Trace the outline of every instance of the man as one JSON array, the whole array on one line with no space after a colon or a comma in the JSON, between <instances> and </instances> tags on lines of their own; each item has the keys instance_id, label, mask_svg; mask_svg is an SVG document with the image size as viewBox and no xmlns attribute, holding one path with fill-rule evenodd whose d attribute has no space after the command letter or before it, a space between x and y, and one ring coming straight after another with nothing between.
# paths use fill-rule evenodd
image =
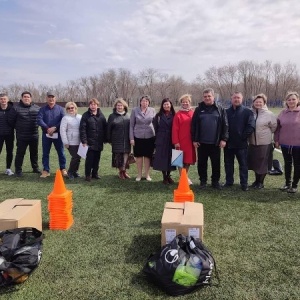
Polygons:
<instances>
[{"instance_id":1,"label":"man","mask_svg":"<svg viewBox=\"0 0 300 300\"><path fill-rule=\"evenodd\" d=\"M253 112L248 108L242 105L243 97L242 93L238 92L234 92L231 98L231 107L226 110L229 126L229 138L226 146L224 149L224 160L226 177L226 181L223 187L231 187L234 182L234 160L236 156L239 166L240 185L243 191L248 191L248 170L247 159L248 143L247 138L251 135L255 128L255 122Z\"/></svg>"},{"instance_id":2,"label":"man","mask_svg":"<svg viewBox=\"0 0 300 300\"><path fill-rule=\"evenodd\" d=\"M13 158L14 136L14 128L8 124L8 116L13 107L13 102L9 101L8 97L6 93L0 93L0 154L1 154L3 147L3 146L5 142L6 150L6 169L5 174L9 176L14 175L14 174L11 169L11 166Z\"/></svg>"},{"instance_id":3,"label":"man","mask_svg":"<svg viewBox=\"0 0 300 300\"><path fill-rule=\"evenodd\" d=\"M15 106L9 114L8 119L9 124L14 127L16 131L17 149L15 160L15 173L17 177L23 176L22 169L23 162L27 147L29 146L30 158L32 168L34 173L40 173L38 162L38 145L39 137L37 121L37 116L40 108L32 102L32 96L30 92L24 91L21 95L21 99L18 105Z\"/></svg>"},{"instance_id":4,"label":"man","mask_svg":"<svg viewBox=\"0 0 300 300\"><path fill-rule=\"evenodd\" d=\"M200 188L205 188L207 184L207 162L209 157L211 161L212 175L211 174L212 187L216 189L221 189L221 186L219 182L220 178L220 160L221 148L225 148L228 137L228 123L225 109L224 109L217 104L215 102L213 89L209 88L203 91L203 100L196 109L193 115L191 129L193 145L197 148L198 160L197 168L200 180Z\"/></svg>"},{"instance_id":5,"label":"man","mask_svg":"<svg viewBox=\"0 0 300 300\"><path fill-rule=\"evenodd\" d=\"M60 132L60 124L62 119L64 115L64 109L60 106L56 104L56 98L54 92L50 91L47 94L47 105L43 106L40 110L38 116L38 125L41 126L43 132L42 137L42 144L43 154L42 159L43 169L42 173L40 177L43 178L50 176L49 156L52 144L53 143L57 153L59 162L60 169L63 176L67 177L66 164L66 158L64 152L64 147L61 139Z\"/></svg>"}]
</instances>

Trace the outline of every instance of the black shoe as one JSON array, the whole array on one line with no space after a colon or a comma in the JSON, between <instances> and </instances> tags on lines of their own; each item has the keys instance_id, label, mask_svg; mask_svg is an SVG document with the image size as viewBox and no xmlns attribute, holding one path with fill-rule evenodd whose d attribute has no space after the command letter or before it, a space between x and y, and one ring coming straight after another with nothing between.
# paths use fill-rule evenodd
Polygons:
<instances>
[{"instance_id":1,"label":"black shoe","mask_svg":"<svg viewBox=\"0 0 300 300\"><path fill-rule=\"evenodd\" d=\"M241 185L241 189L244 191L248 191L249 190L248 185Z\"/></svg>"},{"instance_id":2,"label":"black shoe","mask_svg":"<svg viewBox=\"0 0 300 300\"><path fill-rule=\"evenodd\" d=\"M73 173L73 177L76 178L80 178L81 177L79 173L78 172L74 172L76 173Z\"/></svg>"},{"instance_id":3,"label":"black shoe","mask_svg":"<svg viewBox=\"0 0 300 300\"><path fill-rule=\"evenodd\" d=\"M284 185L283 187L279 188L281 191L286 191L290 189L292 187L289 185Z\"/></svg>"},{"instance_id":4,"label":"black shoe","mask_svg":"<svg viewBox=\"0 0 300 300\"><path fill-rule=\"evenodd\" d=\"M68 172L68 176L66 176L70 179L74 179L74 175L72 173Z\"/></svg>"},{"instance_id":5,"label":"black shoe","mask_svg":"<svg viewBox=\"0 0 300 300\"><path fill-rule=\"evenodd\" d=\"M22 177L23 175L22 171L16 171L15 176L18 177Z\"/></svg>"},{"instance_id":6,"label":"black shoe","mask_svg":"<svg viewBox=\"0 0 300 300\"><path fill-rule=\"evenodd\" d=\"M34 173L41 174L41 170L37 168L34 168L32 172Z\"/></svg>"},{"instance_id":7,"label":"black shoe","mask_svg":"<svg viewBox=\"0 0 300 300\"><path fill-rule=\"evenodd\" d=\"M212 183L212 187L215 189L220 190L222 189L222 187L219 182L215 182L217 183Z\"/></svg>"},{"instance_id":8,"label":"black shoe","mask_svg":"<svg viewBox=\"0 0 300 300\"><path fill-rule=\"evenodd\" d=\"M207 184L206 182L200 182L200 184L199 188L202 189L206 188Z\"/></svg>"},{"instance_id":9,"label":"black shoe","mask_svg":"<svg viewBox=\"0 0 300 300\"><path fill-rule=\"evenodd\" d=\"M263 189L264 187L265 186L261 183L256 183L258 184L254 187L257 189Z\"/></svg>"},{"instance_id":10,"label":"black shoe","mask_svg":"<svg viewBox=\"0 0 300 300\"><path fill-rule=\"evenodd\" d=\"M249 186L252 188L256 188L256 187L258 183L256 181L254 182Z\"/></svg>"},{"instance_id":11,"label":"black shoe","mask_svg":"<svg viewBox=\"0 0 300 300\"><path fill-rule=\"evenodd\" d=\"M93 177L91 178L96 179L100 179L100 176L97 174L91 176Z\"/></svg>"},{"instance_id":12,"label":"black shoe","mask_svg":"<svg viewBox=\"0 0 300 300\"><path fill-rule=\"evenodd\" d=\"M222 186L225 188L229 188L233 186L233 184L230 184L226 183Z\"/></svg>"},{"instance_id":13,"label":"black shoe","mask_svg":"<svg viewBox=\"0 0 300 300\"><path fill-rule=\"evenodd\" d=\"M87 176L85 177L85 181L86 181L90 182L91 180L91 176Z\"/></svg>"}]
</instances>

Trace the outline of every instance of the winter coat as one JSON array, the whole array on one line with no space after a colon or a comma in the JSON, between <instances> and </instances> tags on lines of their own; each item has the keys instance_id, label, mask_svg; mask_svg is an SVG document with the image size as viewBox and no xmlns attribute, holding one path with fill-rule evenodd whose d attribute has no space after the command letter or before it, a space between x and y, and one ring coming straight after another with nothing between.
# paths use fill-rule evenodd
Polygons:
<instances>
[{"instance_id":1,"label":"winter coat","mask_svg":"<svg viewBox=\"0 0 300 300\"><path fill-rule=\"evenodd\" d=\"M288 109L285 109L281 111L277 118L277 128L274 135L274 140L275 142L279 142L280 145L291 146L300 146L300 106L299 106L294 110L292 111Z\"/></svg>"},{"instance_id":2,"label":"winter coat","mask_svg":"<svg viewBox=\"0 0 300 300\"><path fill-rule=\"evenodd\" d=\"M80 123L82 116L79 114L74 115L68 114L62 118L60 126L60 133L62 141L64 145L79 145L80 143L80 136L79 129Z\"/></svg>"},{"instance_id":3,"label":"winter coat","mask_svg":"<svg viewBox=\"0 0 300 300\"><path fill-rule=\"evenodd\" d=\"M103 151L103 144L106 143L106 139L107 123L105 117L99 107L97 110L97 114L93 115L90 110L90 109L82 115L80 126L80 139L83 144L87 144L91 150L98 151Z\"/></svg>"},{"instance_id":4,"label":"winter coat","mask_svg":"<svg viewBox=\"0 0 300 300\"><path fill-rule=\"evenodd\" d=\"M11 111L13 108L13 104L10 100L6 109L2 109L0 105L0 135L3 136L14 134L14 130L13 126L9 125L8 120L9 115Z\"/></svg>"},{"instance_id":5,"label":"winter coat","mask_svg":"<svg viewBox=\"0 0 300 300\"><path fill-rule=\"evenodd\" d=\"M254 132L255 124L254 116L252 111L248 108L242 105L235 108L232 106L226 110L229 128L229 137L226 146L230 149L246 149L248 146L248 139L250 135Z\"/></svg>"},{"instance_id":6,"label":"winter coat","mask_svg":"<svg viewBox=\"0 0 300 300\"><path fill-rule=\"evenodd\" d=\"M272 143L272 137L277 127L277 121L276 117L272 112L268 110L266 104L263 108L259 109L257 109L253 108L252 110L254 114L255 124L255 129L254 131L249 138L249 144L256 145L268 145Z\"/></svg>"},{"instance_id":7,"label":"winter coat","mask_svg":"<svg viewBox=\"0 0 300 300\"><path fill-rule=\"evenodd\" d=\"M130 118L128 113L127 112L127 111L122 115L116 112L115 108L110 116L109 116L107 124L107 142L111 144L113 153L129 153L131 149L130 141L129 136Z\"/></svg>"},{"instance_id":8,"label":"winter coat","mask_svg":"<svg viewBox=\"0 0 300 300\"><path fill-rule=\"evenodd\" d=\"M140 108L141 107L136 107L132 110L130 118L130 140L134 140L134 137L142 139L148 139L154 137L155 133L154 130L153 123L152 123L155 116L155 109L151 107L148 107L145 114L143 114Z\"/></svg>"},{"instance_id":9,"label":"winter coat","mask_svg":"<svg viewBox=\"0 0 300 300\"><path fill-rule=\"evenodd\" d=\"M180 143L180 148L183 152L183 162L187 164L194 164L196 161L196 156L195 149L192 142L191 131L191 125L192 119L194 112L193 110L186 111L180 110L175 115L173 120L172 133L172 143L175 144Z\"/></svg>"},{"instance_id":10,"label":"winter coat","mask_svg":"<svg viewBox=\"0 0 300 300\"><path fill-rule=\"evenodd\" d=\"M218 112L219 116L217 125L216 140L216 146L218 146L221 140L226 141L227 141L229 136L228 131L228 122L227 115L225 109L215 103L213 105L215 106ZM207 128L206 124L202 124L199 120L201 112L205 109L206 106L205 106L204 102L201 102L196 109L192 120L191 130L192 136L192 141L195 142L199 142L200 134L201 130L209 130L209 128Z\"/></svg>"},{"instance_id":11,"label":"winter coat","mask_svg":"<svg viewBox=\"0 0 300 300\"><path fill-rule=\"evenodd\" d=\"M38 129L37 118L40 108L38 105L31 103L30 105L26 105L21 101L15 106L12 109L8 116L8 123L15 128L16 132L16 140L27 141L37 140L39 137L39 133Z\"/></svg>"},{"instance_id":12,"label":"winter coat","mask_svg":"<svg viewBox=\"0 0 300 300\"><path fill-rule=\"evenodd\" d=\"M153 169L163 171L170 171L175 168L171 168L172 146L172 127L174 116L173 114L169 114L168 116L164 114L161 115L157 114L154 119L153 124L154 126L156 139L155 140L155 153L153 163Z\"/></svg>"}]
</instances>

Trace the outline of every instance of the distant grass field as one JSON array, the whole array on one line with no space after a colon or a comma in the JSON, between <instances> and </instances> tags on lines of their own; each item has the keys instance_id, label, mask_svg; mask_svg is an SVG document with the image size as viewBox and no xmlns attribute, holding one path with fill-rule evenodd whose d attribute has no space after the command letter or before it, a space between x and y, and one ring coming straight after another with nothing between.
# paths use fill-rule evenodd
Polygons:
<instances>
[{"instance_id":1,"label":"distant grass field","mask_svg":"<svg viewBox=\"0 0 300 300\"><path fill-rule=\"evenodd\" d=\"M73 191L75 224L67 231L52 231L48 229L47 195L53 190L54 172L58 166L56 153L53 148L51 154L51 178L41 179L31 172L28 152L24 161L24 177L20 178L4 176L5 164L5 150L0 156L0 201L10 198L22 197L42 200L43 222L45 236L43 256L40 266L24 284L18 286L15 291L9 292L2 291L1 299L7 300L42 299L115 299L120 300L171 299L144 279L140 272L149 254L158 249L160 245L160 222L165 202L173 200L173 191L178 185L166 186L162 184L160 172L152 171L153 182L135 182L136 169L133 165L129 172L133 179L123 181L117 178L117 171L111 167L111 149L109 145L105 145L100 165L101 180L88 183L81 178L74 180L65 180L67 188ZM246 193L240 190L237 167L235 173L236 185L231 189L216 191L209 187L204 191L198 189L198 177L195 165L190 169L190 176L195 184L191 187L195 194L195 201L203 203L205 223L204 234L204 242L213 252L220 275L220 285L202 289L192 294L176 299L229 299L245 299L249 300L266 299L299 299L300 259L299 249L300 239L300 228L299 224L300 208L299 193L292 195L277 190L284 182L284 176L267 176L264 190L251 190ZM280 153L275 152L275 158L283 161ZM80 167L80 173L84 174L84 160ZM173 178L178 182L178 172L173 172ZM106 117L112 109L103 109ZM249 183L253 182L253 175L250 171ZM224 181L224 172L222 168L222 181ZM66 159L69 163L69 153Z\"/></svg>"}]
</instances>

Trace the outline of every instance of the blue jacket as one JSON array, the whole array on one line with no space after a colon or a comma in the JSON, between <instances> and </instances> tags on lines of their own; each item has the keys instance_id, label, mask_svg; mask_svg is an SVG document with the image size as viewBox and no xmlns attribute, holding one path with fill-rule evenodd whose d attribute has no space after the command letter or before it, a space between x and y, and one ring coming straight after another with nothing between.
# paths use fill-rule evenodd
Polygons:
<instances>
[{"instance_id":1,"label":"blue jacket","mask_svg":"<svg viewBox=\"0 0 300 300\"><path fill-rule=\"evenodd\" d=\"M248 146L247 138L252 134L255 128L255 122L253 112L248 108L242 105L234 109L232 106L226 110L228 120L229 128L229 138L226 145L230 150L235 148L240 149L246 149Z\"/></svg>"},{"instance_id":2,"label":"blue jacket","mask_svg":"<svg viewBox=\"0 0 300 300\"><path fill-rule=\"evenodd\" d=\"M38 125L42 127L43 132L46 133L48 128L52 127L56 127L56 132L59 132L60 126L61 121L65 114L64 109L60 106L56 104L55 104L53 108L50 108L49 105L46 105L40 109L37 117L37 121Z\"/></svg>"}]
</instances>

